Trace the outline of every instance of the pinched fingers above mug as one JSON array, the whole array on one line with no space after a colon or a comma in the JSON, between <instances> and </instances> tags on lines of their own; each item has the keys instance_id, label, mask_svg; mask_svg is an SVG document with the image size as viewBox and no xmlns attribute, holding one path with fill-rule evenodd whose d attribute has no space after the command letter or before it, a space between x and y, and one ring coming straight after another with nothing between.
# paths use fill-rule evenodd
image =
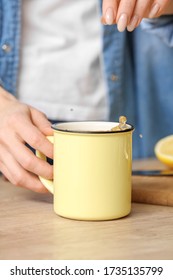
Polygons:
<instances>
[{"instance_id":1,"label":"pinched fingers above mug","mask_svg":"<svg viewBox=\"0 0 173 280\"><path fill-rule=\"evenodd\" d=\"M131 32L132 31L138 26L143 18L155 18L160 16L164 14L165 12L166 7L169 5L170 1L171 0L144 0L146 1L141 0L137 0L135 4L134 9L132 13L130 18L128 20L128 24L126 27L124 24L124 30L127 26L127 30ZM118 12L121 13L121 11Z\"/></svg>"},{"instance_id":2,"label":"pinched fingers above mug","mask_svg":"<svg viewBox=\"0 0 173 280\"><path fill-rule=\"evenodd\" d=\"M143 18L153 18L158 17L163 14L164 14L166 7L168 7L172 0L118 0L103 0L102 11L102 16L101 21L103 24L107 24L109 25L113 24L117 24L117 27L120 32L122 32L127 28L128 31L133 31L140 23Z\"/></svg>"},{"instance_id":3,"label":"pinched fingers above mug","mask_svg":"<svg viewBox=\"0 0 173 280\"><path fill-rule=\"evenodd\" d=\"M102 3L102 14L101 21L103 24L108 25L116 24L116 18L119 4L120 0L103 0Z\"/></svg>"}]
</instances>

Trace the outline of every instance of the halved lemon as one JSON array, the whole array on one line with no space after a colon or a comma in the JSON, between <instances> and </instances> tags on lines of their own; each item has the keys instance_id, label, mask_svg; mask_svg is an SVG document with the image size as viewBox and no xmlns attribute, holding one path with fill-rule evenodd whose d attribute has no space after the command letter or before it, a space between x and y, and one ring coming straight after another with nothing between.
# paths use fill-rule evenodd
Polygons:
<instances>
[{"instance_id":1,"label":"halved lemon","mask_svg":"<svg viewBox=\"0 0 173 280\"><path fill-rule=\"evenodd\" d=\"M156 157L163 163L168 166L172 168L173 168L173 135L169 135L169 136L163 138L159 140L156 144L154 149Z\"/></svg>"}]
</instances>

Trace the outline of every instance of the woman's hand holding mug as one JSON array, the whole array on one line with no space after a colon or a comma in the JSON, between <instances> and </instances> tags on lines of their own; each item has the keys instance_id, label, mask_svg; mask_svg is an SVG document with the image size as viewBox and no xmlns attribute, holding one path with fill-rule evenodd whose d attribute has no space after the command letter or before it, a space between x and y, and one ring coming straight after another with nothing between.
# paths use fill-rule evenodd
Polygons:
<instances>
[{"instance_id":1,"label":"woman's hand holding mug","mask_svg":"<svg viewBox=\"0 0 173 280\"><path fill-rule=\"evenodd\" d=\"M26 146L26 143L33 148L41 151L48 157L53 158L53 145L47 140L46 135L52 135L51 125L44 114L30 106L21 103L9 93L2 88L0 88L0 170L3 174L12 184L26 188L38 192L47 192L47 189L43 185L37 176L43 176L51 180L53 176L53 170L51 165L35 156L33 152Z\"/></svg>"}]
</instances>

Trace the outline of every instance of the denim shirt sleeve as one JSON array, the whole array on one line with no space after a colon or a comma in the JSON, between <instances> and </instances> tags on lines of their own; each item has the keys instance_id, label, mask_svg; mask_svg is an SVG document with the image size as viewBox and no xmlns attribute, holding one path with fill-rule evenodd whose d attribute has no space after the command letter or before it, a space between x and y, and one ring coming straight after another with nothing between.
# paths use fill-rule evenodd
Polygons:
<instances>
[{"instance_id":1,"label":"denim shirt sleeve","mask_svg":"<svg viewBox=\"0 0 173 280\"><path fill-rule=\"evenodd\" d=\"M1 86L10 93L14 94L16 93L18 73L19 63L19 57L20 39L21 17L21 0L17 0L13 1L9 0L0 0L0 86Z\"/></svg>"},{"instance_id":2,"label":"denim shirt sleeve","mask_svg":"<svg viewBox=\"0 0 173 280\"><path fill-rule=\"evenodd\" d=\"M151 33L154 35L156 35L161 38L166 45L170 47L173 47L173 15L163 16L159 18L151 19L143 19L143 21L141 23L141 28L147 32Z\"/></svg>"}]
</instances>

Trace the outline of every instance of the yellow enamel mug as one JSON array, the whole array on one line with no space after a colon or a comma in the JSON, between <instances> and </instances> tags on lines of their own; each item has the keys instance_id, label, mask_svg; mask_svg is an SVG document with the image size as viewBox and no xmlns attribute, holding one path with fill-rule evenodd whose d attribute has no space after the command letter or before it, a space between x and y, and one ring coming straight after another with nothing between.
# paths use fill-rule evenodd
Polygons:
<instances>
[{"instance_id":1,"label":"yellow enamel mug","mask_svg":"<svg viewBox=\"0 0 173 280\"><path fill-rule=\"evenodd\" d=\"M116 219L128 215L131 210L131 176L132 154L132 138L133 126L127 124L127 129L120 131L111 131L111 128L117 126L119 123L109 122L94 122L71 122L54 124L52 127L54 131L54 136L50 139L54 144L54 180L52 181L40 177L40 179L45 186L54 196L54 210L56 214L68 218L80 220L107 220ZM44 155L37 151L37 156L46 160Z\"/></svg>"}]
</instances>

